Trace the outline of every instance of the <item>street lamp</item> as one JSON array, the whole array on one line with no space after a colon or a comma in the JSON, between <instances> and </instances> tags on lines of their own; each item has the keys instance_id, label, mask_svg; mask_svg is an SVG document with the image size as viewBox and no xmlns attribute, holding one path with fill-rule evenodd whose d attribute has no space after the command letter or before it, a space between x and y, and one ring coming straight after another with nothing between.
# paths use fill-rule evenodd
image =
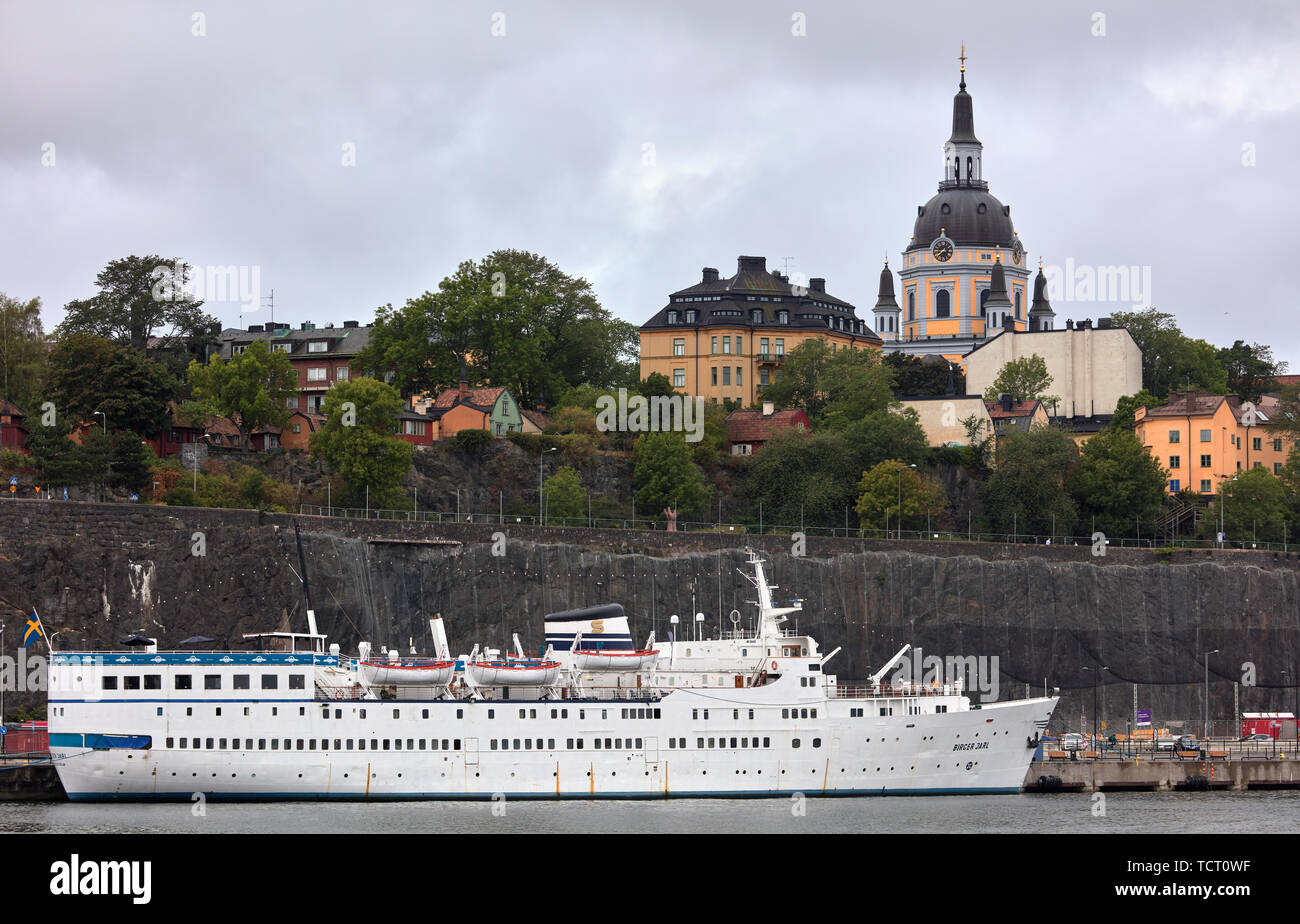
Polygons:
<instances>
[{"instance_id":1,"label":"street lamp","mask_svg":"<svg viewBox=\"0 0 1300 924\"><path fill-rule=\"evenodd\" d=\"M1208 740L1208 730L1209 726L1208 711L1208 658L1210 654L1219 653L1217 649L1204 653L1205 665L1205 682L1204 705L1204 716L1205 714L1203 733L1203 738Z\"/></svg>"},{"instance_id":2,"label":"street lamp","mask_svg":"<svg viewBox=\"0 0 1300 924\"><path fill-rule=\"evenodd\" d=\"M1094 722L1093 743L1094 751L1097 751L1098 731L1098 686L1100 673L1104 671L1109 671L1109 667L1101 666L1095 669L1084 666L1080 670L1092 673L1094 680L1094 699L1093 706Z\"/></svg>"},{"instance_id":3,"label":"street lamp","mask_svg":"<svg viewBox=\"0 0 1300 924\"><path fill-rule=\"evenodd\" d=\"M0 683L0 727L4 726L4 685ZM0 656L4 651L4 634L6 626L3 622L0 622Z\"/></svg>"},{"instance_id":4,"label":"street lamp","mask_svg":"<svg viewBox=\"0 0 1300 924\"><path fill-rule=\"evenodd\" d=\"M539 516L538 521L540 526L542 524L543 512L543 482L542 478L543 472L543 463L544 455L549 452L557 451L557 447L552 447L542 451L539 455Z\"/></svg>"},{"instance_id":5,"label":"street lamp","mask_svg":"<svg viewBox=\"0 0 1300 924\"><path fill-rule=\"evenodd\" d=\"M103 432L106 436L106 413L99 411L95 411L93 415L101 416L103 419Z\"/></svg>"}]
</instances>

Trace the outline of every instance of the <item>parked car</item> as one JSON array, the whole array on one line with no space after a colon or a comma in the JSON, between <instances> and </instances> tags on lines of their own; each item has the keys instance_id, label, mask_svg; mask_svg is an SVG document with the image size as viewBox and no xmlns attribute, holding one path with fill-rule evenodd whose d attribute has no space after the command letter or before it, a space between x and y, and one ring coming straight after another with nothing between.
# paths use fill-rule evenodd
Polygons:
<instances>
[{"instance_id":1,"label":"parked car","mask_svg":"<svg viewBox=\"0 0 1300 924\"><path fill-rule=\"evenodd\" d=\"M1252 734L1246 735L1239 740L1242 742L1270 742L1274 740L1271 735L1260 733L1256 733Z\"/></svg>"},{"instance_id":2,"label":"parked car","mask_svg":"<svg viewBox=\"0 0 1300 924\"><path fill-rule=\"evenodd\" d=\"M1061 746L1063 750L1070 751L1078 751L1087 749L1087 739L1085 735L1078 733L1067 733L1061 737Z\"/></svg>"},{"instance_id":3,"label":"parked car","mask_svg":"<svg viewBox=\"0 0 1300 924\"><path fill-rule=\"evenodd\" d=\"M1176 738L1176 746L1178 750L1189 751L1200 751L1201 745L1196 737L1191 735L1183 735Z\"/></svg>"},{"instance_id":4,"label":"parked car","mask_svg":"<svg viewBox=\"0 0 1300 924\"><path fill-rule=\"evenodd\" d=\"M1175 738L1163 737L1156 740L1156 748L1159 750L1174 750L1176 743Z\"/></svg>"}]
</instances>

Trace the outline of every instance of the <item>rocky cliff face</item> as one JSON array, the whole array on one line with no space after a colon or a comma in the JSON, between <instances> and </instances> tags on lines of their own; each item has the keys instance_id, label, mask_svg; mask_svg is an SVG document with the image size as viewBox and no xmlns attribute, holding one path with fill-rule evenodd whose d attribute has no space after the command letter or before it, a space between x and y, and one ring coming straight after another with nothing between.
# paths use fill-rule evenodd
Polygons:
<instances>
[{"instance_id":1,"label":"rocky cliff face","mask_svg":"<svg viewBox=\"0 0 1300 924\"><path fill-rule=\"evenodd\" d=\"M1162 722L1188 720L1187 729L1199 731L1204 679L1203 652L1220 649L1210 657L1211 715L1225 720L1234 714L1234 688L1241 711L1293 710L1300 662L1300 582L1294 557L1187 558L1184 564L1147 563L1151 556L1110 556L1103 565L1068 551L919 543L904 549L846 540L809 540L808 557L792 557L787 539L762 538L777 599L804 598L798 628L817 637L824 652L843 647L827 667L845 681L863 679L909 641L926 657L971 659L970 684L1004 699L1059 686L1066 695L1056 720L1075 729L1084 710L1092 726L1093 672L1100 667L1100 715L1121 731L1136 702ZM743 626L753 619L752 590L740 573L746 554L706 536L570 530L510 532L501 555L493 555L492 528L301 519L313 603L322 631L351 651L359 640L430 650L426 617L442 613L455 651L468 651L476 642L506 648L514 631L528 648L540 647L545 612L606 602L623 603L638 641L653 631L663 641L674 613L689 627L691 611L704 613L710 634L736 611ZM238 644L239 633L278 628L306 629L291 519L245 511L195 511L13 501L0 506L0 599L12 628L20 611L38 607L59 648L115 646L117 639L138 629L158 637L165 648L197 633Z\"/></svg>"}]
</instances>

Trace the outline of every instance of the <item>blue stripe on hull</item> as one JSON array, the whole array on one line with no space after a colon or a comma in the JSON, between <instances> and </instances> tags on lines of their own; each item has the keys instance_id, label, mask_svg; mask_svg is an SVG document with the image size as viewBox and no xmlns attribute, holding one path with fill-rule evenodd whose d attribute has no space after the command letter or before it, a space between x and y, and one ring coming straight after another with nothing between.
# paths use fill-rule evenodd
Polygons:
<instances>
[{"instance_id":1,"label":"blue stripe on hull","mask_svg":"<svg viewBox=\"0 0 1300 924\"><path fill-rule=\"evenodd\" d=\"M361 802L400 801L488 801L498 794L489 793L475 794L417 793L373 794L275 793L225 793L203 792L206 799L213 801L336 801ZM584 800L663 800L677 798L790 798L795 790L754 792L746 791L673 791L667 794L631 792L542 794L506 792L499 794L507 799L541 801ZM806 797L813 798L955 795L1019 794L1022 788L1016 787L954 788L915 790L849 790L801 793ZM132 801L137 802L192 801L193 793L154 794L88 793L68 793L70 801Z\"/></svg>"}]
</instances>

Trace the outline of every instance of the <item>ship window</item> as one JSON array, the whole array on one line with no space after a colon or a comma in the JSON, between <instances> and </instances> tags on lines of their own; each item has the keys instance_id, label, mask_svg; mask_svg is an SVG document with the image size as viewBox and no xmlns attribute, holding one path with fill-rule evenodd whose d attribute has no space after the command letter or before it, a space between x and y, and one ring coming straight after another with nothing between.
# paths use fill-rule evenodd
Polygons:
<instances>
[{"instance_id":1,"label":"ship window","mask_svg":"<svg viewBox=\"0 0 1300 924\"><path fill-rule=\"evenodd\" d=\"M258 739L258 749L262 750L266 750L266 739Z\"/></svg>"},{"instance_id":2,"label":"ship window","mask_svg":"<svg viewBox=\"0 0 1300 924\"><path fill-rule=\"evenodd\" d=\"M811 711L811 718L817 718L817 710L818 709L814 708Z\"/></svg>"},{"instance_id":3,"label":"ship window","mask_svg":"<svg viewBox=\"0 0 1300 924\"><path fill-rule=\"evenodd\" d=\"M221 690L221 675L204 675L204 689L209 690Z\"/></svg>"},{"instance_id":4,"label":"ship window","mask_svg":"<svg viewBox=\"0 0 1300 924\"><path fill-rule=\"evenodd\" d=\"M193 738L191 743L192 749L201 749L201 738Z\"/></svg>"},{"instance_id":5,"label":"ship window","mask_svg":"<svg viewBox=\"0 0 1300 924\"><path fill-rule=\"evenodd\" d=\"M808 709L805 708L801 710L801 718L809 718Z\"/></svg>"},{"instance_id":6,"label":"ship window","mask_svg":"<svg viewBox=\"0 0 1300 924\"><path fill-rule=\"evenodd\" d=\"M261 688L264 690L278 689L278 676L270 673L261 675Z\"/></svg>"},{"instance_id":7,"label":"ship window","mask_svg":"<svg viewBox=\"0 0 1300 924\"><path fill-rule=\"evenodd\" d=\"M193 715L193 711L192 707L187 707L186 710L186 714L187 716L191 716ZM274 711L273 709L273 713L274 715Z\"/></svg>"},{"instance_id":8,"label":"ship window","mask_svg":"<svg viewBox=\"0 0 1300 924\"><path fill-rule=\"evenodd\" d=\"M498 743L497 739L490 739L490 750L498 750Z\"/></svg>"},{"instance_id":9,"label":"ship window","mask_svg":"<svg viewBox=\"0 0 1300 924\"><path fill-rule=\"evenodd\" d=\"M746 737L741 737L741 748L749 748L749 739Z\"/></svg>"},{"instance_id":10,"label":"ship window","mask_svg":"<svg viewBox=\"0 0 1300 924\"><path fill-rule=\"evenodd\" d=\"M799 738L793 738L792 741L792 747L797 749L802 745Z\"/></svg>"},{"instance_id":11,"label":"ship window","mask_svg":"<svg viewBox=\"0 0 1300 924\"><path fill-rule=\"evenodd\" d=\"M711 737L708 740L708 748L715 748L715 739Z\"/></svg>"},{"instance_id":12,"label":"ship window","mask_svg":"<svg viewBox=\"0 0 1300 924\"><path fill-rule=\"evenodd\" d=\"M709 718L709 711L710 710L707 709L703 710L703 718L707 721Z\"/></svg>"},{"instance_id":13,"label":"ship window","mask_svg":"<svg viewBox=\"0 0 1300 924\"><path fill-rule=\"evenodd\" d=\"M557 718L557 710L555 709L551 709L550 714L551 719Z\"/></svg>"},{"instance_id":14,"label":"ship window","mask_svg":"<svg viewBox=\"0 0 1300 924\"><path fill-rule=\"evenodd\" d=\"M457 709L456 714L456 718L459 719L463 718L463 709Z\"/></svg>"},{"instance_id":15,"label":"ship window","mask_svg":"<svg viewBox=\"0 0 1300 924\"><path fill-rule=\"evenodd\" d=\"M821 748L821 738L813 738L812 744L814 748Z\"/></svg>"},{"instance_id":16,"label":"ship window","mask_svg":"<svg viewBox=\"0 0 1300 924\"><path fill-rule=\"evenodd\" d=\"M233 689L250 689L250 675L246 674L235 674L233 677Z\"/></svg>"},{"instance_id":17,"label":"ship window","mask_svg":"<svg viewBox=\"0 0 1300 924\"><path fill-rule=\"evenodd\" d=\"M162 688L161 675L155 674L144 676L144 688L157 690Z\"/></svg>"},{"instance_id":18,"label":"ship window","mask_svg":"<svg viewBox=\"0 0 1300 924\"><path fill-rule=\"evenodd\" d=\"M175 689L182 690L188 690L192 688L192 680L191 675L185 674L179 674L174 677Z\"/></svg>"},{"instance_id":19,"label":"ship window","mask_svg":"<svg viewBox=\"0 0 1300 924\"><path fill-rule=\"evenodd\" d=\"M395 750L402 750L402 739L398 738L400 739L395 739Z\"/></svg>"},{"instance_id":20,"label":"ship window","mask_svg":"<svg viewBox=\"0 0 1300 924\"><path fill-rule=\"evenodd\" d=\"M114 690L118 689L118 680L117 676L106 676L102 678L102 689L109 690L109 689ZM171 747L170 743L167 747Z\"/></svg>"},{"instance_id":21,"label":"ship window","mask_svg":"<svg viewBox=\"0 0 1300 924\"><path fill-rule=\"evenodd\" d=\"M676 738L669 738L669 749L676 749Z\"/></svg>"},{"instance_id":22,"label":"ship window","mask_svg":"<svg viewBox=\"0 0 1300 924\"><path fill-rule=\"evenodd\" d=\"M426 720L429 716L428 709L423 709L422 712L422 718Z\"/></svg>"},{"instance_id":23,"label":"ship window","mask_svg":"<svg viewBox=\"0 0 1300 924\"><path fill-rule=\"evenodd\" d=\"M605 721L608 717L608 710L602 708L601 713L601 719ZM707 719L707 709L704 717Z\"/></svg>"},{"instance_id":24,"label":"ship window","mask_svg":"<svg viewBox=\"0 0 1300 924\"><path fill-rule=\"evenodd\" d=\"M570 750L574 749L574 739L568 738L566 741L566 749Z\"/></svg>"},{"instance_id":25,"label":"ship window","mask_svg":"<svg viewBox=\"0 0 1300 924\"><path fill-rule=\"evenodd\" d=\"M304 748L304 739L297 739L297 750L302 751ZM286 742L286 750L287 748L288 742Z\"/></svg>"},{"instance_id":26,"label":"ship window","mask_svg":"<svg viewBox=\"0 0 1300 924\"><path fill-rule=\"evenodd\" d=\"M577 749L584 749L584 739L577 739L576 744Z\"/></svg>"},{"instance_id":27,"label":"ship window","mask_svg":"<svg viewBox=\"0 0 1300 924\"><path fill-rule=\"evenodd\" d=\"M391 749L391 739L384 739L382 744L383 750L387 751Z\"/></svg>"},{"instance_id":28,"label":"ship window","mask_svg":"<svg viewBox=\"0 0 1300 924\"><path fill-rule=\"evenodd\" d=\"M187 748L187 739L182 737L179 742L179 746L182 750Z\"/></svg>"},{"instance_id":29,"label":"ship window","mask_svg":"<svg viewBox=\"0 0 1300 924\"><path fill-rule=\"evenodd\" d=\"M363 708L359 712L359 718L365 719L367 714L367 710Z\"/></svg>"},{"instance_id":30,"label":"ship window","mask_svg":"<svg viewBox=\"0 0 1300 924\"><path fill-rule=\"evenodd\" d=\"M325 707L322 712L322 719L327 721L330 717L330 711L328 707Z\"/></svg>"},{"instance_id":31,"label":"ship window","mask_svg":"<svg viewBox=\"0 0 1300 924\"><path fill-rule=\"evenodd\" d=\"M749 708L748 713L748 718L751 720L755 719L754 718L754 710Z\"/></svg>"},{"instance_id":32,"label":"ship window","mask_svg":"<svg viewBox=\"0 0 1300 924\"><path fill-rule=\"evenodd\" d=\"M568 717L568 712L567 708L561 710L561 718L563 718L567 719Z\"/></svg>"},{"instance_id":33,"label":"ship window","mask_svg":"<svg viewBox=\"0 0 1300 924\"><path fill-rule=\"evenodd\" d=\"M611 749L612 743L612 739L606 738L604 742L605 749Z\"/></svg>"},{"instance_id":34,"label":"ship window","mask_svg":"<svg viewBox=\"0 0 1300 924\"><path fill-rule=\"evenodd\" d=\"M442 739L442 750L449 750L448 743L449 745L449 739ZM455 749L460 749L460 739L454 739L455 743Z\"/></svg>"},{"instance_id":35,"label":"ship window","mask_svg":"<svg viewBox=\"0 0 1300 924\"><path fill-rule=\"evenodd\" d=\"M595 738L593 742L593 747L597 749L601 748L601 738Z\"/></svg>"},{"instance_id":36,"label":"ship window","mask_svg":"<svg viewBox=\"0 0 1300 924\"><path fill-rule=\"evenodd\" d=\"M697 738L697 747L702 749L705 745L705 738Z\"/></svg>"},{"instance_id":37,"label":"ship window","mask_svg":"<svg viewBox=\"0 0 1300 924\"><path fill-rule=\"evenodd\" d=\"M215 716L220 717L222 713L222 711L221 707L216 707L214 711L215 712Z\"/></svg>"},{"instance_id":38,"label":"ship window","mask_svg":"<svg viewBox=\"0 0 1300 924\"><path fill-rule=\"evenodd\" d=\"M693 721L698 719L698 710L693 708L692 713L692 717Z\"/></svg>"},{"instance_id":39,"label":"ship window","mask_svg":"<svg viewBox=\"0 0 1300 924\"><path fill-rule=\"evenodd\" d=\"M661 718L661 712L659 708L653 708L653 718L657 719Z\"/></svg>"},{"instance_id":40,"label":"ship window","mask_svg":"<svg viewBox=\"0 0 1300 924\"><path fill-rule=\"evenodd\" d=\"M734 749L737 747L737 738L733 737L730 740L730 747Z\"/></svg>"},{"instance_id":41,"label":"ship window","mask_svg":"<svg viewBox=\"0 0 1300 924\"><path fill-rule=\"evenodd\" d=\"M400 718L400 710L398 709L394 709L393 712L393 718L396 719Z\"/></svg>"},{"instance_id":42,"label":"ship window","mask_svg":"<svg viewBox=\"0 0 1300 924\"><path fill-rule=\"evenodd\" d=\"M305 674L291 674L289 678L289 689L305 689Z\"/></svg>"},{"instance_id":43,"label":"ship window","mask_svg":"<svg viewBox=\"0 0 1300 924\"><path fill-rule=\"evenodd\" d=\"M341 750L341 739L334 739L333 748L336 752L337 751Z\"/></svg>"},{"instance_id":44,"label":"ship window","mask_svg":"<svg viewBox=\"0 0 1300 924\"><path fill-rule=\"evenodd\" d=\"M488 719L495 719L495 709L488 709Z\"/></svg>"},{"instance_id":45,"label":"ship window","mask_svg":"<svg viewBox=\"0 0 1300 924\"><path fill-rule=\"evenodd\" d=\"M770 737L763 737L763 748L770 748Z\"/></svg>"},{"instance_id":46,"label":"ship window","mask_svg":"<svg viewBox=\"0 0 1300 924\"><path fill-rule=\"evenodd\" d=\"M279 750L279 739L271 739L271 750Z\"/></svg>"},{"instance_id":47,"label":"ship window","mask_svg":"<svg viewBox=\"0 0 1300 924\"><path fill-rule=\"evenodd\" d=\"M316 750L316 739L308 739L308 750ZM326 745L323 741L321 745L322 749L324 749Z\"/></svg>"},{"instance_id":48,"label":"ship window","mask_svg":"<svg viewBox=\"0 0 1300 924\"><path fill-rule=\"evenodd\" d=\"M625 708L621 710L621 719L629 719L629 710Z\"/></svg>"},{"instance_id":49,"label":"ship window","mask_svg":"<svg viewBox=\"0 0 1300 924\"><path fill-rule=\"evenodd\" d=\"M166 748L170 749L174 747L174 739L170 737L166 739Z\"/></svg>"},{"instance_id":50,"label":"ship window","mask_svg":"<svg viewBox=\"0 0 1300 924\"><path fill-rule=\"evenodd\" d=\"M739 710L734 708L733 713L733 720L738 720L739 718Z\"/></svg>"},{"instance_id":51,"label":"ship window","mask_svg":"<svg viewBox=\"0 0 1300 924\"><path fill-rule=\"evenodd\" d=\"M526 710L520 708L519 713L519 718L522 719L526 718Z\"/></svg>"}]
</instances>

